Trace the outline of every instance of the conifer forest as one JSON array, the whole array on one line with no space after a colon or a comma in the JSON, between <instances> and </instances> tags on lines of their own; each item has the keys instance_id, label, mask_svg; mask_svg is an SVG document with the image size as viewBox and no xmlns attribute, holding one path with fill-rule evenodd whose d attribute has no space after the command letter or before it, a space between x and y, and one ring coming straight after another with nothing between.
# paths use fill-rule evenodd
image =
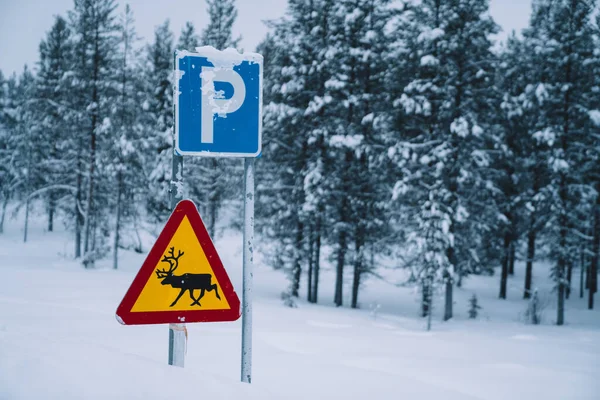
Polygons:
<instances>
[{"instance_id":1,"label":"conifer forest","mask_svg":"<svg viewBox=\"0 0 600 400\"><path fill-rule=\"evenodd\" d=\"M443 320L453 319L455 291L475 275L492 276L498 298L507 299L507 284L518 268L526 269L519 284L519 297L530 301L534 294L536 270L542 261L549 263L552 283L553 324L569 323L568 302L583 297L589 310L597 308L598 270L600 250L600 14L597 0L533 0L529 26L500 43L492 39L500 28L490 15L488 0L289 0L285 16L265 22L270 31L254 51L264 55L262 156L256 160L256 236L268 266L286 273L286 285L277 288L285 305L297 308L299 301L361 309L361 291L369 281L384 279L390 270L403 270L407 279L393 284L415 288L414 312L426 318L434 306L443 310ZM16 74L0 74L0 233L15 214L25 215L19 232L26 243L32 220L42 220L49 234L62 226L68 233L70 250L83 269L95 269L99 260L109 260L113 269L120 269L122 252L146 253L149 249L143 237L158 233L170 214L169 191L173 150L173 62L175 49L193 51L200 46L239 49L239 37L232 33L237 14L235 0L205 0L211 23L201 27L189 22L176 33L167 19L155 29L154 37L140 38L135 29L135 10L110 0L76 0L66 15L57 15L39 44L39 61ZM242 159L184 157L183 190L197 205L212 238L242 227ZM333 280L321 280L325 269L333 274ZM470 304L477 316L477 298Z\"/></svg>"}]
</instances>

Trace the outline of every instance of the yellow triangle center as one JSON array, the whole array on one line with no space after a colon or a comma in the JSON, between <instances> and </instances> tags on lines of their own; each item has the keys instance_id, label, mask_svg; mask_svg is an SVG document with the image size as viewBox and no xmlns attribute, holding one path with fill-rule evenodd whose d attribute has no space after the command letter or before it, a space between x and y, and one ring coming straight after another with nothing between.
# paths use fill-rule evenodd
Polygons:
<instances>
[{"instance_id":1,"label":"yellow triangle center","mask_svg":"<svg viewBox=\"0 0 600 400\"><path fill-rule=\"evenodd\" d=\"M231 309L229 305L211 267L196 235L186 215L177 229L159 262L155 266L153 274L149 278L132 308L131 312L224 310Z\"/></svg>"}]
</instances>

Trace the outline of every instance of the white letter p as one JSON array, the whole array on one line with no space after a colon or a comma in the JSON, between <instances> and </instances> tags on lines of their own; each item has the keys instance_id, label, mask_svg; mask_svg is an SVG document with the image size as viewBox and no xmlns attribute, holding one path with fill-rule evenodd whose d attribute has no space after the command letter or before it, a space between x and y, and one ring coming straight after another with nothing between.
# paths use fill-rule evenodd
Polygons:
<instances>
[{"instance_id":1,"label":"white letter p","mask_svg":"<svg viewBox=\"0 0 600 400\"><path fill-rule=\"evenodd\" d=\"M202 67L201 78L202 78L201 121L201 143L213 143L215 115L222 118L226 118L226 114L232 113L238 110L244 102L246 94L246 90L244 82L241 76L235 71L231 69L224 69L212 67ZM230 99L225 99L223 91L216 92L214 82L225 82L231 84L233 88L233 94Z\"/></svg>"}]
</instances>

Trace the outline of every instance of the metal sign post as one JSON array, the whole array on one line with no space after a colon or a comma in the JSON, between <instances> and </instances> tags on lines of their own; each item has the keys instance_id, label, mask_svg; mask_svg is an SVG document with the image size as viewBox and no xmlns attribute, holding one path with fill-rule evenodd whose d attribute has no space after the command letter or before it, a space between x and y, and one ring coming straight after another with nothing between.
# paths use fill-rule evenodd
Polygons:
<instances>
[{"instance_id":1,"label":"metal sign post","mask_svg":"<svg viewBox=\"0 0 600 400\"><path fill-rule=\"evenodd\" d=\"M241 382L251 383L252 351L252 289L253 267L254 235L254 158L244 158L244 216L243 245L243 277L242 310L242 335L241 368Z\"/></svg>"},{"instance_id":2,"label":"metal sign post","mask_svg":"<svg viewBox=\"0 0 600 400\"><path fill-rule=\"evenodd\" d=\"M186 348L187 332L185 324L169 324L169 341L168 364L184 368ZM170 191L170 208L174 210L178 202L183 199L183 156L177 153L176 149L176 139L174 134L173 143L172 176L169 189ZM177 121L176 115L174 115L174 121ZM177 56L174 53L174 62ZM178 129L175 125L174 130Z\"/></svg>"}]
</instances>

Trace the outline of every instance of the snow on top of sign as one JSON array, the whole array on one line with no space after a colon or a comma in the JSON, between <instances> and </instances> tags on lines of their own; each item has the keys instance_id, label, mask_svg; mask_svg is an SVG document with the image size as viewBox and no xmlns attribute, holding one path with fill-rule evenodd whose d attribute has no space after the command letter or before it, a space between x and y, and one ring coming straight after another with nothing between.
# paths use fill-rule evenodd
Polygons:
<instances>
[{"instance_id":1,"label":"snow on top of sign","mask_svg":"<svg viewBox=\"0 0 600 400\"><path fill-rule=\"evenodd\" d=\"M195 49L197 53L203 56L206 56L209 61L216 67L231 67L239 64L244 61L259 63L263 63L263 55L253 52L246 52L240 53L235 49L230 47L222 51L216 49L212 46L203 46L201 47L196 47Z\"/></svg>"}]
</instances>

